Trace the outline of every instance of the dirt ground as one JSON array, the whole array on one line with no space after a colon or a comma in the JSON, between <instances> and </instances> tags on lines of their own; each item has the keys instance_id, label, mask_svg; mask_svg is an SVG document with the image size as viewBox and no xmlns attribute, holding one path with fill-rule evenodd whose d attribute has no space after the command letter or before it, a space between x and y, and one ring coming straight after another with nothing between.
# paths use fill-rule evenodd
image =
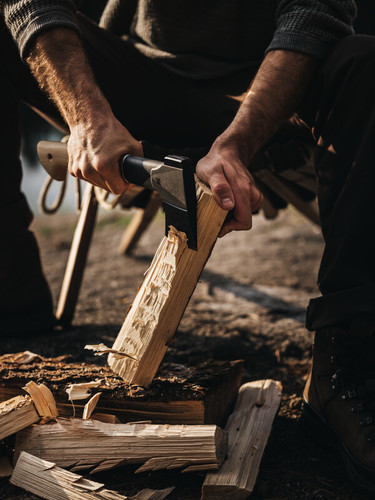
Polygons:
<instances>
[{"instance_id":1,"label":"dirt ground","mask_svg":"<svg viewBox=\"0 0 375 500\"><path fill-rule=\"evenodd\" d=\"M166 360L194 364L210 358L221 360L245 359L243 382L264 378L273 378L281 381L284 387L282 403L262 463L253 500L313 500L365 500L370 498L353 489L342 470L340 458L329 450L322 450L301 431L299 424L302 392L309 364L312 336L304 327L305 308L310 297L318 294L315 284L318 266L323 247L320 231L293 210L286 210L274 221L267 221L260 215L255 217L253 231L232 234L218 241L180 325L176 343L168 351ZM154 222L131 257L118 256L117 249L124 226L129 218L120 212L101 214L97 225L73 326L47 339L38 337L22 342L14 338L1 340L0 351L4 353L29 349L46 357L70 353L75 361L99 362L83 349L86 343L111 343L115 338L163 233L164 225L161 214ZM175 485L177 489L167 498L183 500L199 500L203 474L182 475L178 472L158 472L133 476L134 468L129 466L97 475L93 478L124 494L132 494L143 487L162 488ZM40 242L45 271L56 299L60 287L75 221L74 216L38 217L33 225ZM5 479L0 484L0 498L12 500L38 498L9 485Z\"/></svg>"}]
</instances>

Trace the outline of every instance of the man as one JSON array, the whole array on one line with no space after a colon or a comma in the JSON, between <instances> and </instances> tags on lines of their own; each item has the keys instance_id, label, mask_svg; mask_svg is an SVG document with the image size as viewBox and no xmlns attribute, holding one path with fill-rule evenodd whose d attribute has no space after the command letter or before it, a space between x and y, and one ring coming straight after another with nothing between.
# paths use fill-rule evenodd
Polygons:
<instances>
[{"instance_id":1,"label":"man","mask_svg":"<svg viewBox=\"0 0 375 500\"><path fill-rule=\"evenodd\" d=\"M19 331L50 325L52 315L48 290L41 272L37 249L28 228L30 219L25 201L19 193L19 168L15 106L20 97L50 117L62 121L69 130L69 171L74 175L118 194L127 187L118 172L118 158L125 153L148 156L151 143L199 157L199 151L209 150L196 166L197 175L210 186L218 203L233 214L221 232L251 229L251 213L261 205L262 197L249 172L254 155L268 142L287 118L296 110L314 131L318 146L316 160L322 228L326 245L318 280L323 297L311 301L306 322L316 333L313 368L305 392L305 420L316 439L326 440L328 435L343 454L350 477L359 486L375 492L375 377L372 359L374 353L375 297L373 179L375 108L373 90L375 70L375 44L372 38L351 36L355 9L353 0L280 0L244 1L209 0L195 4L187 0L109 0L101 20L102 30L77 13L73 0L1 0L1 10L5 24L1 31L2 62L1 69L3 122L8 126L2 134L1 203L9 237L1 242L2 261L8 263L2 283L12 283L17 271L22 295L16 302L16 288L4 297L2 332L15 323L11 320L17 314ZM18 272L21 253L27 252L28 265Z\"/></svg>"}]
</instances>

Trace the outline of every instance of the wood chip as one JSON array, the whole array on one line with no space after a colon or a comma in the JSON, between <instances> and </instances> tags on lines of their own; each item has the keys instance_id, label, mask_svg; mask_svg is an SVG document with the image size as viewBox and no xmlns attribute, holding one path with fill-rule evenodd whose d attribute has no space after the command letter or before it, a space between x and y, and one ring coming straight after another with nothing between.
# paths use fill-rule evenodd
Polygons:
<instances>
[{"instance_id":1,"label":"wood chip","mask_svg":"<svg viewBox=\"0 0 375 500\"><path fill-rule=\"evenodd\" d=\"M39 355L29 351L22 351L24 352L5 354L1 356L0 357L0 362L4 363L8 363L25 364L31 363L34 361L41 361L43 358Z\"/></svg>"},{"instance_id":2,"label":"wood chip","mask_svg":"<svg viewBox=\"0 0 375 500\"><path fill-rule=\"evenodd\" d=\"M36 385L32 380L25 385L24 389L31 397L34 403L36 409L38 413L41 417L46 417L52 419L58 417L58 412L55 400L50 390L43 384Z\"/></svg>"},{"instance_id":3,"label":"wood chip","mask_svg":"<svg viewBox=\"0 0 375 500\"><path fill-rule=\"evenodd\" d=\"M117 350L106 346L102 343L99 344L93 345L87 345L86 344L85 349L89 350L93 350L95 356L102 356L102 355L111 353L115 359L119 359L125 357L132 359L136 361L136 358L132 356L121 350Z\"/></svg>"},{"instance_id":4,"label":"wood chip","mask_svg":"<svg viewBox=\"0 0 375 500\"><path fill-rule=\"evenodd\" d=\"M93 396L88 402L85 406L84 409L82 418L85 420L91 419L90 418L96 406L101 394L103 393L99 392Z\"/></svg>"},{"instance_id":5,"label":"wood chip","mask_svg":"<svg viewBox=\"0 0 375 500\"><path fill-rule=\"evenodd\" d=\"M90 395L91 389L99 387L103 380L94 381L85 383L74 384L70 384L66 390L70 401L81 400L87 399Z\"/></svg>"}]
</instances>

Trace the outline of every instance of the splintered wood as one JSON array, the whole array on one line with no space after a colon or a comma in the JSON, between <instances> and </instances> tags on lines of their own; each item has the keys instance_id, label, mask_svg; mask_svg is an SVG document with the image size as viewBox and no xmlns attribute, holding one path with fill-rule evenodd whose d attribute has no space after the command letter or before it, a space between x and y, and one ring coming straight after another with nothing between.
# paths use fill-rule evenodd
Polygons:
<instances>
[{"instance_id":1,"label":"splintered wood","mask_svg":"<svg viewBox=\"0 0 375 500\"><path fill-rule=\"evenodd\" d=\"M0 440L5 438L34 423L39 421L39 416L36 411L33 403L30 397L26 396L17 396L0 404Z\"/></svg>"},{"instance_id":2,"label":"splintered wood","mask_svg":"<svg viewBox=\"0 0 375 500\"><path fill-rule=\"evenodd\" d=\"M271 380L261 380L255 382L247 383L241 386L235 408L228 421L226 428L228 432L228 456L217 473L211 473L207 474L202 490L202 500L220 500L224 499L241 500L248 498L253 490L258 473L260 463L271 429L274 418L280 404L281 396L281 383Z\"/></svg>"},{"instance_id":3,"label":"splintered wood","mask_svg":"<svg viewBox=\"0 0 375 500\"><path fill-rule=\"evenodd\" d=\"M113 371L129 382L134 384L147 386L151 383L167 349L172 340L182 316L216 240L226 216L227 212L221 209L214 199L210 191L201 183L197 182L197 232L198 250L194 251L188 248L185 234L171 227L167 237L163 238L141 287L113 346L116 351L125 353L135 359L108 354L108 362Z\"/></svg>"},{"instance_id":4,"label":"splintered wood","mask_svg":"<svg viewBox=\"0 0 375 500\"><path fill-rule=\"evenodd\" d=\"M163 500L174 488L168 488L164 490L144 490L135 496L129 497L120 494L112 490L105 489L104 484L88 480L79 475L55 466L57 464L35 457L23 451L18 460L10 481L16 486L20 487L33 494L37 495L46 500L60 500L64 499L75 500Z\"/></svg>"},{"instance_id":5,"label":"splintered wood","mask_svg":"<svg viewBox=\"0 0 375 500\"><path fill-rule=\"evenodd\" d=\"M227 433L215 426L200 426L137 424L109 424L92 420L87 421L76 419L69 420L59 419L57 423L30 427L17 434L17 438L15 450L16 456L22 451L26 451L46 460L50 460L62 467L72 467L73 471L88 469L93 473L130 463L143 463L137 472L184 467L185 471L217 469L224 458L227 450Z\"/></svg>"}]
</instances>

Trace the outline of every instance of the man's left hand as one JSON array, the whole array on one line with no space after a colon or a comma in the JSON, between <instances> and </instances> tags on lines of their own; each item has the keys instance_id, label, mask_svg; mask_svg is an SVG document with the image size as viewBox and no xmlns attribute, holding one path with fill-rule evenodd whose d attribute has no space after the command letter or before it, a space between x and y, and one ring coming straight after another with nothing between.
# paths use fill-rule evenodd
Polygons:
<instances>
[{"instance_id":1,"label":"man's left hand","mask_svg":"<svg viewBox=\"0 0 375 500\"><path fill-rule=\"evenodd\" d=\"M209 186L217 203L224 209L231 211L230 215L224 225L219 236L222 237L231 231L248 230L252 228L252 213L258 210L263 201L263 196L257 188L252 176L234 149L227 145L221 145L216 140L208 154L197 163L196 172L199 178Z\"/></svg>"}]
</instances>

